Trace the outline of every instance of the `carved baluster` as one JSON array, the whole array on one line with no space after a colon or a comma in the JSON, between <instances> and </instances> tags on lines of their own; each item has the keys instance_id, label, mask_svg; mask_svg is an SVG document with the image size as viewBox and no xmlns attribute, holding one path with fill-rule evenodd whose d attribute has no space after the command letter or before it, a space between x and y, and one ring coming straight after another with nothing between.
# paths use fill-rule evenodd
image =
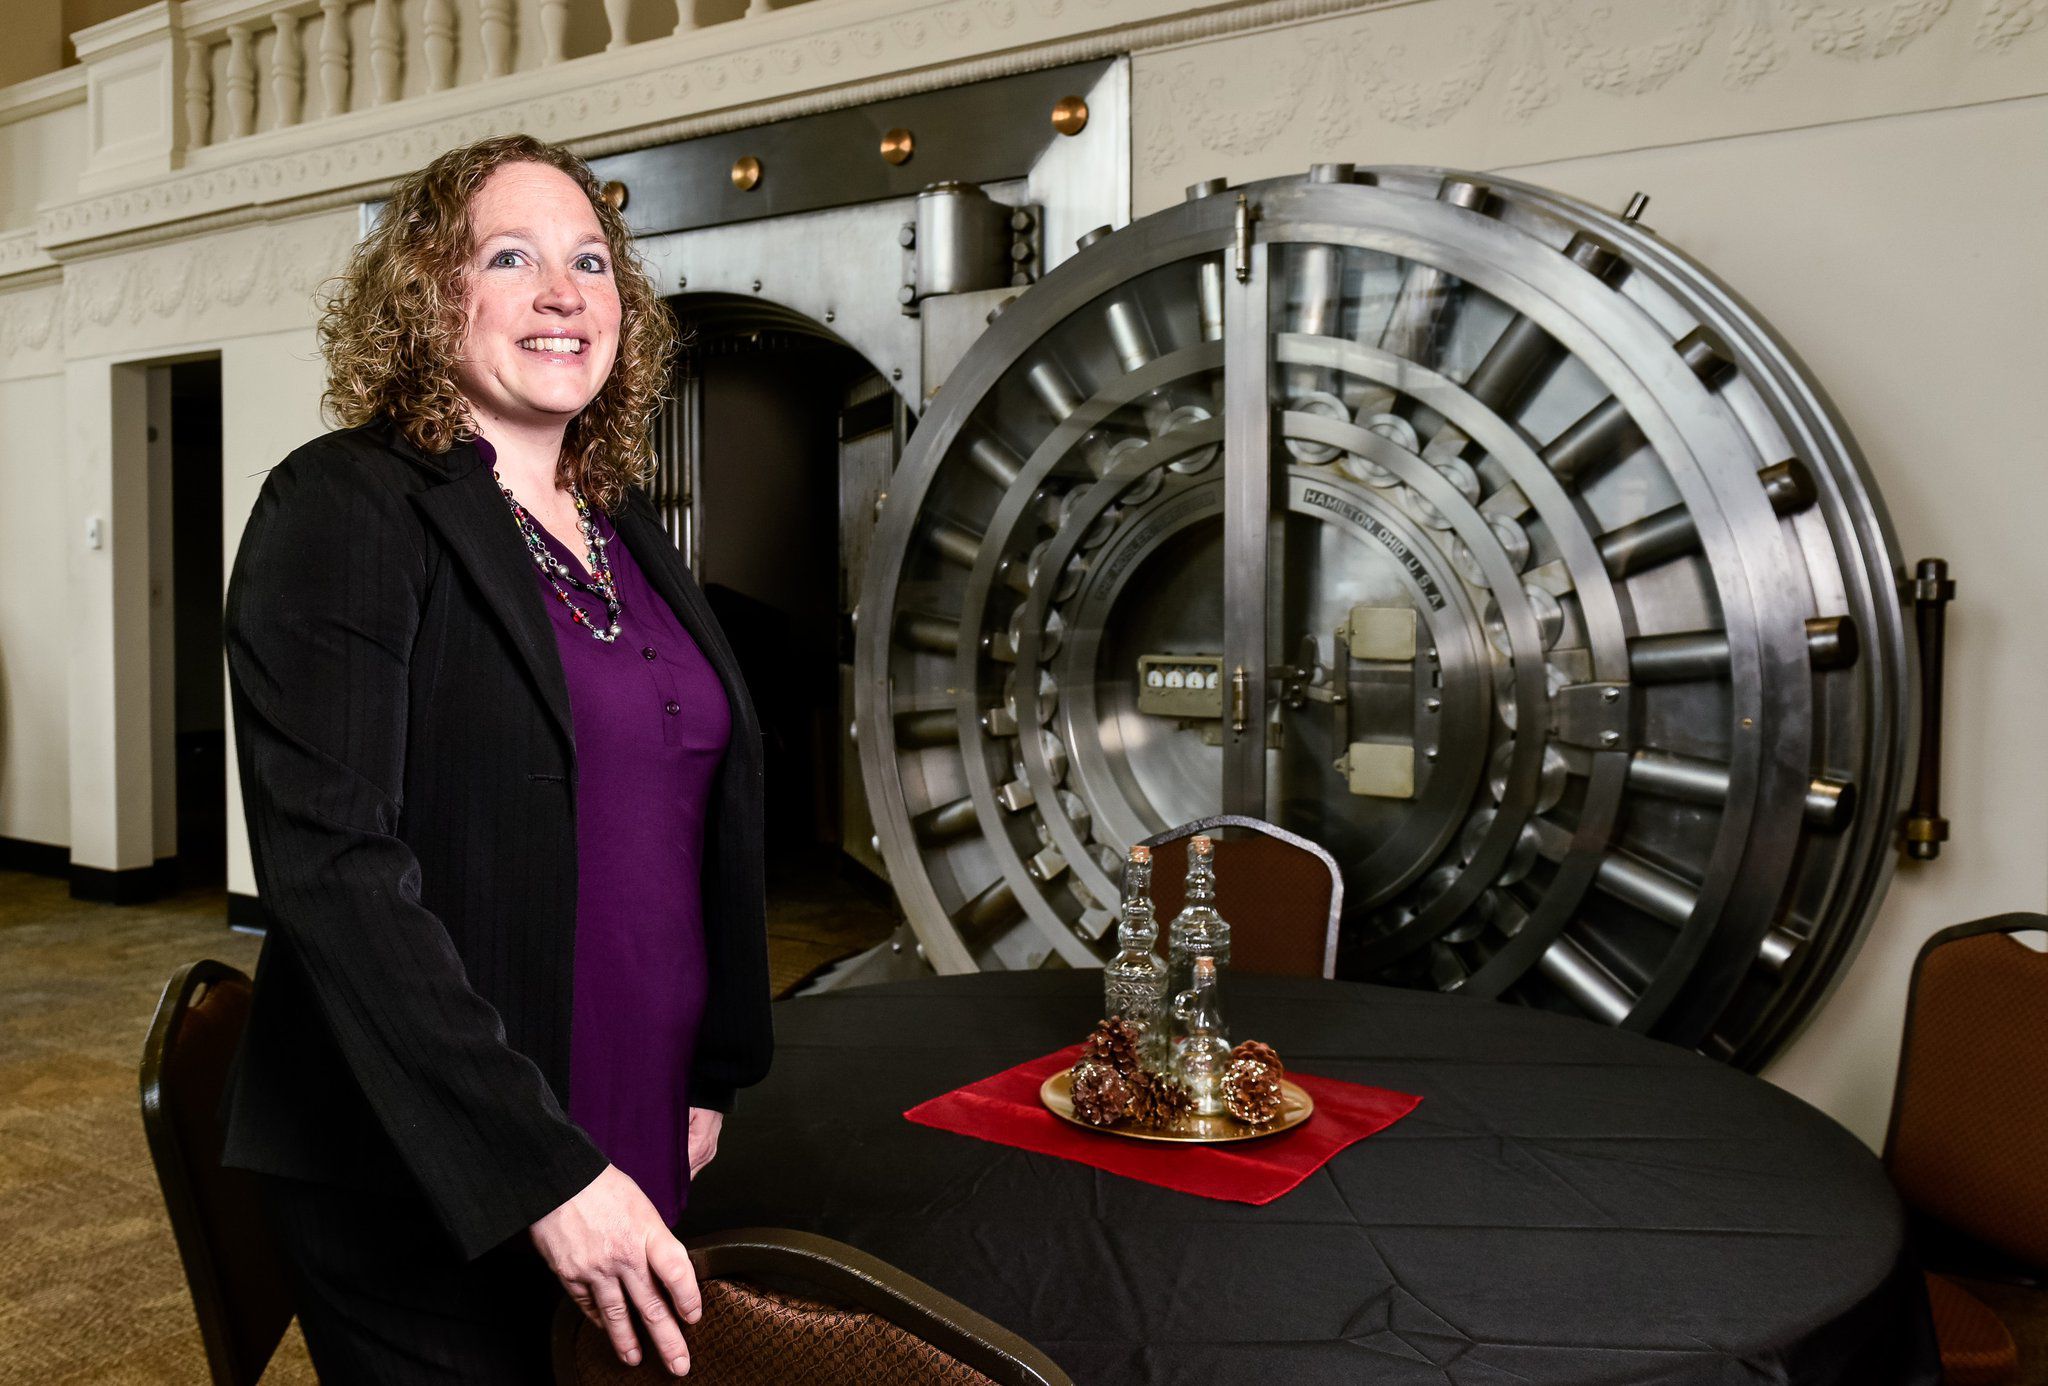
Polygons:
<instances>
[{"instance_id":1,"label":"carved baluster","mask_svg":"<svg viewBox=\"0 0 2048 1386\"><path fill-rule=\"evenodd\" d=\"M429 91L447 90L453 83L455 52L455 29L456 17L453 0L426 0L424 15L424 35L423 46L427 64L428 86Z\"/></svg>"},{"instance_id":2,"label":"carved baluster","mask_svg":"<svg viewBox=\"0 0 2048 1386\"><path fill-rule=\"evenodd\" d=\"M299 18L288 11L278 11L272 16L276 36L271 59L271 84L275 103L274 128L285 128L298 123L303 99L304 58L300 40Z\"/></svg>"},{"instance_id":3,"label":"carved baluster","mask_svg":"<svg viewBox=\"0 0 2048 1386\"><path fill-rule=\"evenodd\" d=\"M489 78L503 76L511 73L514 30L514 0L480 0L480 31L485 61L485 76Z\"/></svg>"},{"instance_id":4,"label":"carved baluster","mask_svg":"<svg viewBox=\"0 0 2048 1386\"><path fill-rule=\"evenodd\" d=\"M768 0L750 0L744 16L749 19L761 17L771 12Z\"/></svg>"},{"instance_id":5,"label":"carved baluster","mask_svg":"<svg viewBox=\"0 0 2048 1386\"><path fill-rule=\"evenodd\" d=\"M323 23L319 48L319 61L324 100L323 115L331 117L347 113L350 78L349 67L350 46L347 24L348 0L322 0Z\"/></svg>"},{"instance_id":6,"label":"carved baluster","mask_svg":"<svg viewBox=\"0 0 2048 1386\"><path fill-rule=\"evenodd\" d=\"M569 0L541 0L541 19L544 41L543 63L554 64L566 60L566 40Z\"/></svg>"},{"instance_id":7,"label":"carved baluster","mask_svg":"<svg viewBox=\"0 0 2048 1386\"><path fill-rule=\"evenodd\" d=\"M672 35L680 35L691 31L698 27L694 12L694 0L676 0L677 17L675 25L671 32Z\"/></svg>"},{"instance_id":8,"label":"carved baluster","mask_svg":"<svg viewBox=\"0 0 2048 1386\"><path fill-rule=\"evenodd\" d=\"M251 29L246 24L234 24L228 30L230 49L225 78L229 118L229 134L232 139L252 134L254 122L256 80L253 55L253 37Z\"/></svg>"},{"instance_id":9,"label":"carved baluster","mask_svg":"<svg viewBox=\"0 0 2048 1386\"><path fill-rule=\"evenodd\" d=\"M398 100L401 94L401 73L402 35L400 27L399 0L375 0L370 38L372 53L371 58L376 104L383 104Z\"/></svg>"},{"instance_id":10,"label":"carved baluster","mask_svg":"<svg viewBox=\"0 0 2048 1386\"><path fill-rule=\"evenodd\" d=\"M202 39L188 38L186 42L187 60L184 91L184 102L188 148L200 148L207 144L210 132L211 106L210 45Z\"/></svg>"},{"instance_id":11,"label":"carved baluster","mask_svg":"<svg viewBox=\"0 0 2048 1386\"><path fill-rule=\"evenodd\" d=\"M632 6L632 0L603 0L603 7L609 28L608 51L625 47L628 43L626 28Z\"/></svg>"}]
</instances>

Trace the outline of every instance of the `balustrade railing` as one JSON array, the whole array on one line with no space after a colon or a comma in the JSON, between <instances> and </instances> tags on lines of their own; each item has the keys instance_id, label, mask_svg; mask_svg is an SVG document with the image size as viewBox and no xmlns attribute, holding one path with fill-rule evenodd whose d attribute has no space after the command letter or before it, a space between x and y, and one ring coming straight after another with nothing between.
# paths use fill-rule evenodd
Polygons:
<instances>
[{"instance_id":1,"label":"balustrade railing","mask_svg":"<svg viewBox=\"0 0 2048 1386\"><path fill-rule=\"evenodd\" d=\"M699 0L186 0L180 63L185 149L194 150L520 72L697 29ZM771 12L767 0L709 0L715 22L748 22Z\"/></svg>"}]
</instances>

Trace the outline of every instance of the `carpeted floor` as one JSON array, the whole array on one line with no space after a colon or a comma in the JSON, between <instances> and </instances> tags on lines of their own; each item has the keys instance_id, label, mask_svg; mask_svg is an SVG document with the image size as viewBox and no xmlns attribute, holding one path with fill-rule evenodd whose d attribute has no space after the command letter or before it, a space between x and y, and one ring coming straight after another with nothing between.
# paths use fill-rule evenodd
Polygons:
<instances>
[{"instance_id":1,"label":"carpeted floor","mask_svg":"<svg viewBox=\"0 0 2048 1386\"><path fill-rule=\"evenodd\" d=\"M207 955L252 971L260 941L225 927L225 896L217 890L190 891L151 905L119 908L73 902L61 880L0 871L0 1382L53 1386L63 1383L201 1383L207 1379L203 1350L140 1124L137 1070L143 1039L167 978L182 963ZM771 971L778 994L827 963L883 940L895 920L874 892L822 869L782 876L770 920ZM304 1383L316 1380L294 1327L264 1379L268 1383Z\"/></svg>"}]
</instances>

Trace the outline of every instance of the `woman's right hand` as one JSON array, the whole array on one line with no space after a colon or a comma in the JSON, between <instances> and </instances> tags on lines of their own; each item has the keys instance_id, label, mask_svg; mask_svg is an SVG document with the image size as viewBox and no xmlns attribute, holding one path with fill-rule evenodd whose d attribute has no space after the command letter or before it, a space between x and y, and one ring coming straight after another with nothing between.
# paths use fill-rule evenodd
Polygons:
<instances>
[{"instance_id":1,"label":"woman's right hand","mask_svg":"<svg viewBox=\"0 0 2048 1386\"><path fill-rule=\"evenodd\" d=\"M544 1261L588 1319L606 1331L621 1362L637 1366L642 1355L632 1319L634 1310L646 1325L659 1356L673 1374L681 1376L689 1370L689 1352L677 1320L694 1324L701 1316L701 1296L687 1251L662 1222L657 1210L634 1180L612 1165L576 1195L530 1226L530 1234Z\"/></svg>"}]
</instances>

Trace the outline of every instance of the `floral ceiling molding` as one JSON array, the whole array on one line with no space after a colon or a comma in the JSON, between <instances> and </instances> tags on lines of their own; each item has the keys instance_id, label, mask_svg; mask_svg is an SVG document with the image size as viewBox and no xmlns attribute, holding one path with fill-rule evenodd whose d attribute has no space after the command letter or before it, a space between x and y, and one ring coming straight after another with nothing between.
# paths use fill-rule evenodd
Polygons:
<instances>
[{"instance_id":1,"label":"floral ceiling molding","mask_svg":"<svg viewBox=\"0 0 2048 1386\"><path fill-rule=\"evenodd\" d=\"M63 352L70 357L162 348L198 341L301 327L311 323L321 283L341 270L355 240L356 217L349 210L238 229L114 256L78 261L65 266L62 288Z\"/></svg>"},{"instance_id":2,"label":"floral ceiling molding","mask_svg":"<svg viewBox=\"0 0 2048 1386\"><path fill-rule=\"evenodd\" d=\"M686 136L690 122L721 129L877 99L884 83L917 91L1131 49L1388 4L1394 0L1257 0L1189 13L1185 0L838 0L803 5L422 98L197 150L187 170L140 185L43 209L35 229L38 244L61 254L100 241L175 223L274 203L375 189L454 145L513 129L605 151ZM747 110L777 102L771 115Z\"/></svg>"},{"instance_id":3,"label":"floral ceiling molding","mask_svg":"<svg viewBox=\"0 0 2048 1386\"><path fill-rule=\"evenodd\" d=\"M75 258L261 218L269 208L296 214L370 195L450 145L517 128L600 153L1115 52L1135 53L1134 134L1137 171L1159 183L1185 162L1252 154L1284 141L1321 151L1369 152L1374 128L1429 132L1468 112L1509 136L1578 101L1644 97L1686 82L1691 130L1725 133L1738 97L1751 117L1813 84L1821 89L1786 124L1841 118L1831 82L1806 79L1820 65L1859 69L1933 47L2012 72L2048 31L2048 0L1832 0L1545 0L1251 0L1189 12L1184 0L837 0L809 4L193 152L183 172L43 210L33 233L0 237L0 279ZM1553 141L1548 156L1599 151L1597 138ZM1920 81L1942 85L1953 105L1954 71Z\"/></svg>"},{"instance_id":4,"label":"floral ceiling molding","mask_svg":"<svg viewBox=\"0 0 2048 1386\"><path fill-rule=\"evenodd\" d=\"M63 340L60 326L63 291L56 283L0 292L0 380L56 373L63 369Z\"/></svg>"},{"instance_id":5,"label":"floral ceiling molding","mask_svg":"<svg viewBox=\"0 0 2048 1386\"><path fill-rule=\"evenodd\" d=\"M1471 108L1509 126L1528 126L1574 89L1614 98L1647 97L1704 65L1716 73L1721 100L1762 91L1800 54L1852 64L1870 64L1905 53L1940 29L1978 60L1994 61L2011 53L2031 34L2048 35L2048 0L1867 0L1863 3L1820 3L1816 0L1640 0L1619 21L1607 4L1586 0L1436 1L1295 28L1259 89L1282 94L1249 106L1233 103L1246 56L1211 60L1200 45L1154 56L1135 72L1136 158L1141 170L1160 176L1198 155L1249 156L1293 133L1321 152L1355 148L1361 131L1375 121L1416 132L1443 126ZM1632 42L1617 41L1623 30L1643 36ZM1453 9L1471 17L1445 24Z\"/></svg>"},{"instance_id":6,"label":"floral ceiling molding","mask_svg":"<svg viewBox=\"0 0 2048 1386\"><path fill-rule=\"evenodd\" d=\"M57 264L42 251L33 228L0 235L0 279L41 269L53 268Z\"/></svg>"}]
</instances>

